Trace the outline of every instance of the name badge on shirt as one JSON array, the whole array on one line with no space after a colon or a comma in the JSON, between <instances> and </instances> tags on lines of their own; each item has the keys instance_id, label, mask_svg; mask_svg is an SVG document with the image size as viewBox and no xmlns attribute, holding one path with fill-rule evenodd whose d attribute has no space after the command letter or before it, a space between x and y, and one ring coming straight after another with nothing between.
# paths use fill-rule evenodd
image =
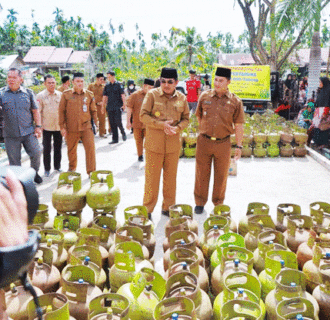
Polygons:
<instances>
[{"instance_id":1,"label":"name badge on shirt","mask_svg":"<svg viewBox=\"0 0 330 320\"><path fill-rule=\"evenodd\" d=\"M203 101L204 104L211 105L211 101Z\"/></svg>"}]
</instances>

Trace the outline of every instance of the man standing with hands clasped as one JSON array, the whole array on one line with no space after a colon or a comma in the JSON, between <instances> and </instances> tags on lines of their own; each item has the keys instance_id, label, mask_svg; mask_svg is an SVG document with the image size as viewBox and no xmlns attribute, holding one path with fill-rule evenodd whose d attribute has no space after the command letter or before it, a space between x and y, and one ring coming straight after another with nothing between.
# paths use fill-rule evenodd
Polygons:
<instances>
[{"instance_id":1,"label":"man standing with hands clasped","mask_svg":"<svg viewBox=\"0 0 330 320\"><path fill-rule=\"evenodd\" d=\"M161 74L161 88L152 89L147 93L143 102L140 114L140 119L146 126L146 138L145 143L146 155L145 178L145 187L143 205L147 207L150 219L158 198L160 177L163 168L163 193L162 214L169 217L169 207L175 204L176 200L176 179L179 156L181 146L180 133L189 124L189 110L187 101L185 95L176 90L176 86L178 82L177 70L170 68L163 68Z\"/></svg>"},{"instance_id":2,"label":"man standing with hands clasped","mask_svg":"<svg viewBox=\"0 0 330 320\"><path fill-rule=\"evenodd\" d=\"M194 193L196 206L195 213L199 214L203 213L205 205L208 199L209 182L212 162L214 166L214 181L212 201L215 206L223 203L225 195L228 173L230 165L231 146L230 139L230 135L235 133L237 142L235 154L235 161L241 157L241 153L243 136L244 111L242 101L234 94L229 92L228 87L231 77L231 69L218 67L215 74L214 85L214 89L203 92L199 99L196 114L199 124L199 135L197 141L196 162L195 188Z\"/></svg>"},{"instance_id":3,"label":"man standing with hands clasped","mask_svg":"<svg viewBox=\"0 0 330 320\"><path fill-rule=\"evenodd\" d=\"M92 129L91 119L93 118L97 128L98 126L97 112L96 108L93 93L85 89L84 88L84 75L79 72L74 74L73 83L73 88L65 91L62 95L59 107L59 123L62 136L66 138L67 144L69 163L69 171L75 171L77 166L77 147L80 139L82 142L85 150L86 162L86 169L88 174L96 170L95 146L94 139L94 135Z\"/></svg>"}]
</instances>

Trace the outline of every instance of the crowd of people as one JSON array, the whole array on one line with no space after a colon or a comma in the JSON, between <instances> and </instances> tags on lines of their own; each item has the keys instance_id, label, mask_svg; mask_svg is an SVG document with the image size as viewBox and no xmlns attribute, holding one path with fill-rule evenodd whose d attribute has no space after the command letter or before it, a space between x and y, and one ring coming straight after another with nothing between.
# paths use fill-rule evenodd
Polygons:
<instances>
[{"instance_id":1,"label":"crowd of people","mask_svg":"<svg viewBox=\"0 0 330 320\"><path fill-rule=\"evenodd\" d=\"M234 94L229 92L228 87L231 77L231 70L226 68L217 68L212 89L207 74L201 82L194 70L190 70L190 75L186 83L187 96L176 89L178 82L177 69L163 68L159 79L144 78L143 85L139 89L131 79L127 83L127 88L117 81L115 72L111 70L107 72L106 77L101 73L97 74L94 82L89 85L87 89L83 74L79 72L73 74L72 80L69 76L63 76L61 86L57 88L55 77L49 74L44 76L44 89L35 97L33 91L24 87L21 71L15 68L8 70L7 86L0 90L0 103L4 118L4 139L10 165L21 165L21 145L25 149L31 160L31 166L36 170L35 183L43 183L39 173L41 153L43 154L44 176L49 176L51 171L51 147L53 139L53 167L56 172L61 172L62 142L66 141L69 164L68 171L77 171L77 147L80 141L85 149L86 169L88 174L96 170L96 154L94 138L96 134L103 138L107 136L107 125L112 138L109 144L119 143L119 131L124 142L127 137L122 121L122 111L127 110L127 120L126 129L133 130L139 161L144 161L143 153L145 149L145 190L143 204L147 207L150 218L157 201L161 174L163 170L163 196L162 213L168 217L170 205L175 205L177 168L181 146L181 133L188 125L191 112L196 113L200 128L197 144L195 192L195 213L202 213L207 200L211 168L213 161L215 170L212 200L215 205L223 204L230 161L230 135L235 133L237 142L235 157L240 158L242 146L244 114L242 101ZM37 141L42 135L42 149Z\"/></svg>"},{"instance_id":2,"label":"crowd of people","mask_svg":"<svg viewBox=\"0 0 330 320\"><path fill-rule=\"evenodd\" d=\"M308 92L308 80L305 76L302 80L298 81L294 75L289 74L283 84L283 99L281 99L279 107L274 111L287 120L296 120L299 126L307 130L308 136L308 145L312 146L319 150L320 150L329 145L330 131L330 117L329 112L330 108L330 81L328 77L321 77L317 93L313 92L310 98L307 100Z\"/></svg>"}]
</instances>

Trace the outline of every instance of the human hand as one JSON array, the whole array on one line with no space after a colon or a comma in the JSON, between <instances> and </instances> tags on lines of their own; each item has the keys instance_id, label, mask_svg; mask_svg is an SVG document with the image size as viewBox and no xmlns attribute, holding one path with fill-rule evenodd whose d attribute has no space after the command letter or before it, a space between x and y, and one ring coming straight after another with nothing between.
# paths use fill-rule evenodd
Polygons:
<instances>
[{"instance_id":1,"label":"human hand","mask_svg":"<svg viewBox=\"0 0 330 320\"><path fill-rule=\"evenodd\" d=\"M106 113L105 112L105 109L103 105L102 104L101 113L102 114Z\"/></svg>"},{"instance_id":2,"label":"human hand","mask_svg":"<svg viewBox=\"0 0 330 320\"><path fill-rule=\"evenodd\" d=\"M61 129L60 131L62 136L65 138L66 138L67 134L67 133L66 129Z\"/></svg>"},{"instance_id":3,"label":"human hand","mask_svg":"<svg viewBox=\"0 0 330 320\"><path fill-rule=\"evenodd\" d=\"M8 169L6 179L9 190L0 183L0 226L1 224L0 233L0 247L15 246L25 243L28 238L28 232L27 228L28 220L27 203L22 185L10 169Z\"/></svg>"},{"instance_id":4,"label":"human hand","mask_svg":"<svg viewBox=\"0 0 330 320\"><path fill-rule=\"evenodd\" d=\"M235 156L234 157L235 161L239 160L241 158L242 150L243 149L237 148L235 150Z\"/></svg>"},{"instance_id":5,"label":"human hand","mask_svg":"<svg viewBox=\"0 0 330 320\"><path fill-rule=\"evenodd\" d=\"M167 120L166 122L165 120L164 126L164 130L165 134L169 135L172 136L170 135L174 135L178 132L177 131L176 127L171 126L171 125L173 122L173 120Z\"/></svg>"},{"instance_id":6,"label":"human hand","mask_svg":"<svg viewBox=\"0 0 330 320\"><path fill-rule=\"evenodd\" d=\"M34 134L37 138L40 138L42 136L42 132L41 128L37 127L35 127Z\"/></svg>"},{"instance_id":7,"label":"human hand","mask_svg":"<svg viewBox=\"0 0 330 320\"><path fill-rule=\"evenodd\" d=\"M126 127L129 131L131 129L132 125L129 121L128 121L126 125Z\"/></svg>"}]
</instances>

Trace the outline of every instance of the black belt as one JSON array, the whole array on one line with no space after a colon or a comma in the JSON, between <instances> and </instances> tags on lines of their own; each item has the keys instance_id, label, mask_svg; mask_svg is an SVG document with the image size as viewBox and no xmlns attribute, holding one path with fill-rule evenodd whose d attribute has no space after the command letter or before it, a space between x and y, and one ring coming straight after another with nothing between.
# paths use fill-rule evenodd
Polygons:
<instances>
[{"instance_id":1,"label":"black belt","mask_svg":"<svg viewBox=\"0 0 330 320\"><path fill-rule=\"evenodd\" d=\"M231 136L229 135L223 138L218 138L209 136L205 134L201 134L204 136L209 139L213 141L224 141L226 140Z\"/></svg>"}]
</instances>

